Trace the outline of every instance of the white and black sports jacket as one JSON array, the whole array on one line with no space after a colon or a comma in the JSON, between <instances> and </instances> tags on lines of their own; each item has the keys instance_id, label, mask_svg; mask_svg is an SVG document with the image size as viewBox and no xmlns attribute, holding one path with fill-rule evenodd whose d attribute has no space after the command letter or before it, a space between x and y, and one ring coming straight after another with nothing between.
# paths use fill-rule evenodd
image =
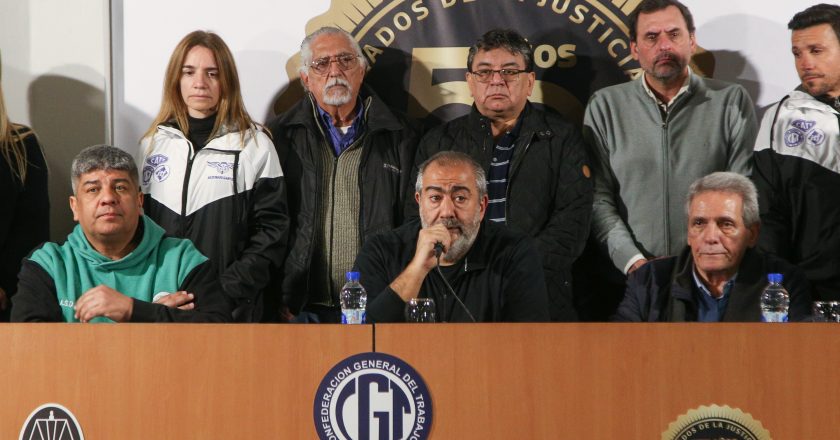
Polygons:
<instances>
[{"instance_id":1,"label":"white and black sports jacket","mask_svg":"<svg viewBox=\"0 0 840 440\"><path fill-rule=\"evenodd\" d=\"M835 108L801 91L795 91L768 110L764 116L755 146L753 179L758 189L761 220L760 246L767 251L774 253L801 267L812 285L815 300L840 299L840 114Z\"/></svg>"},{"instance_id":2,"label":"white and black sports jacket","mask_svg":"<svg viewBox=\"0 0 840 440\"><path fill-rule=\"evenodd\" d=\"M151 143L148 137L142 143L144 158L141 171L145 213L164 228L168 235L190 239L217 266L225 293L236 303L234 319L250 321L261 320L263 312L263 293L281 266L284 257L289 224L283 173L272 141L257 125L245 135L243 144L240 132L223 131L197 151L181 130L172 125L159 125Z\"/></svg>"}]
</instances>

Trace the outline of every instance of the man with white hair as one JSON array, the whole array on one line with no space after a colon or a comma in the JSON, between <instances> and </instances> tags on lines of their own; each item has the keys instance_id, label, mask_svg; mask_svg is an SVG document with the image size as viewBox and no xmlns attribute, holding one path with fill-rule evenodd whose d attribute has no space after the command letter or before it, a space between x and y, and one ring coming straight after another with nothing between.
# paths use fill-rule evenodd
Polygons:
<instances>
[{"instance_id":1,"label":"man with white hair","mask_svg":"<svg viewBox=\"0 0 840 440\"><path fill-rule=\"evenodd\" d=\"M792 264L754 248L759 236L760 222L756 188L748 178L734 172L716 172L696 180L689 188L686 205L688 245L679 256L652 260L629 276L624 298L612 320L619 321L651 322L664 321L676 322L689 321L712 322L726 321L747 322L761 320L760 297L768 283L766 274L779 273L783 275L782 283L790 295L789 319L795 322L809 317L810 289L802 271Z\"/></svg>"},{"instance_id":2,"label":"man with white hair","mask_svg":"<svg viewBox=\"0 0 840 440\"><path fill-rule=\"evenodd\" d=\"M403 222L402 208L410 186L410 168L413 162L418 134L403 117L394 113L372 91L362 85L368 64L358 44L349 33L335 27L323 27L308 35L301 44L301 80L307 92L306 96L289 110L268 124L274 139L287 182L290 219L289 251L284 266L282 291L285 304L298 322L340 322L339 291L343 285L345 272L350 269L361 245L368 236L397 226Z\"/></svg>"}]
</instances>

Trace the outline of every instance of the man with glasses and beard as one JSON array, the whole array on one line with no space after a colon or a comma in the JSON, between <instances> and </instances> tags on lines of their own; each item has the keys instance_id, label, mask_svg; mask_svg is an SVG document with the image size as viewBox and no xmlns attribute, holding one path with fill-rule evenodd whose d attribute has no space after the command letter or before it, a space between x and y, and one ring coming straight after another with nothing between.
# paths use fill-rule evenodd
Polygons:
<instances>
[{"instance_id":1,"label":"man with glasses and beard","mask_svg":"<svg viewBox=\"0 0 840 440\"><path fill-rule=\"evenodd\" d=\"M298 322L340 322L339 291L362 243L372 234L388 230L403 223L402 209L410 187L410 176L418 135L405 118L394 113L369 89L361 85L368 65L357 42L345 31L331 27L324 27L307 36L301 44L301 80L307 92L303 99L268 125L272 133L287 183L290 224L289 251L285 260L282 287L286 318Z\"/></svg>"},{"instance_id":2,"label":"man with glasses and beard","mask_svg":"<svg viewBox=\"0 0 840 440\"><path fill-rule=\"evenodd\" d=\"M548 299L540 257L530 237L490 222L483 222L488 204L487 182L483 168L465 153L443 150L420 165L415 187L415 199L419 206L420 219L415 219L392 231L377 235L367 241L356 259L355 270L360 272L368 293L367 315L368 322L398 322L404 320L405 303L412 298L431 298L435 301L437 320L453 322L468 322L474 319L481 322L528 322L549 320Z\"/></svg>"},{"instance_id":3,"label":"man with glasses and beard","mask_svg":"<svg viewBox=\"0 0 840 440\"><path fill-rule=\"evenodd\" d=\"M688 64L697 47L693 19L688 9L677 0L643 0L629 17L631 52L644 72L637 80L601 89L593 94L585 112L584 135L592 151L595 186L592 231L594 239L616 267L625 274L633 272L652 258L678 254L686 241L686 215L683 209L686 191L694 180L716 171L730 171L749 176L756 123L753 104L744 87L702 77L692 72ZM623 277L620 277L618 292L623 289ZM597 271L603 275L603 266Z\"/></svg>"}]
</instances>

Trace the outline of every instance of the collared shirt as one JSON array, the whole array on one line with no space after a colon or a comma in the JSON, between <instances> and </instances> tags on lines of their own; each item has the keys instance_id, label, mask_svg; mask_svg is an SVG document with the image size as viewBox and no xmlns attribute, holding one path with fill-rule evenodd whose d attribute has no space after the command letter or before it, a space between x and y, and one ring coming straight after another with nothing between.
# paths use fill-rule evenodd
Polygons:
<instances>
[{"instance_id":1,"label":"collared shirt","mask_svg":"<svg viewBox=\"0 0 840 440\"><path fill-rule=\"evenodd\" d=\"M331 115L316 105L320 117L319 121L325 132L329 134L328 138L333 148L336 157L340 155L345 150L356 141L363 131L363 118L361 117L364 107L361 103L361 98L357 98L356 111L354 118L353 124L348 127L337 127L333 124Z\"/></svg>"},{"instance_id":2,"label":"collared shirt","mask_svg":"<svg viewBox=\"0 0 840 440\"><path fill-rule=\"evenodd\" d=\"M508 183L508 176L515 146L515 142L519 134L523 119L521 113L514 127L514 128L508 131L497 140L493 153L488 176L488 203L486 216L488 220L499 223L505 224L506 220L506 199Z\"/></svg>"},{"instance_id":3,"label":"collared shirt","mask_svg":"<svg viewBox=\"0 0 840 440\"><path fill-rule=\"evenodd\" d=\"M737 277L737 273L729 280L728 280L724 286L722 294L719 298L714 297L697 273L695 268L692 272L693 278L700 293L697 297L698 301L698 322L720 322L728 304L729 295Z\"/></svg>"},{"instance_id":4,"label":"collared shirt","mask_svg":"<svg viewBox=\"0 0 840 440\"><path fill-rule=\"evenodd\" d=\"M643 87L646 92L657 104L664 115L668 113L669 107L675 102L678 97L687 92L690 83L690 79L693 74L690 68L688 68L688 74L682 86L674 97L669 102L665 103L659 99L656 95L650 88L646 80L646 74L642 75L641 82L642 80Z\"/></svg>"}]
</instances>

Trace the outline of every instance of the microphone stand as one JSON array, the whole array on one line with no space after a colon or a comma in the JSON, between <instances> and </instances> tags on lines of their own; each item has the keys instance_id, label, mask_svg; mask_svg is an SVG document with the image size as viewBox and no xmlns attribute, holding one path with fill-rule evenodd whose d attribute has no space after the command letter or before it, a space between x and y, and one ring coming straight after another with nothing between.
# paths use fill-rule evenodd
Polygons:
<instances>
[{"instance_id":1,"label":"microphone stand","mask_svg":"<svg viewBox=\"0 0 840 440\"><path fill-rule=\"evenodd\" d=\"M466 306L458 296L457 294L448 282L446 278L443 274L440 268L440 262L441 254L438 252L436 252L436 266L437 272L440 276L448 290L454 297L456 301L466 313L472 322L476 323L477 321ZM444 296L444 308L443 310L445 314L446 309L445 298L445 293ZM446 322L445 318L442 322Z\"/></svg>"}]
</instances>

